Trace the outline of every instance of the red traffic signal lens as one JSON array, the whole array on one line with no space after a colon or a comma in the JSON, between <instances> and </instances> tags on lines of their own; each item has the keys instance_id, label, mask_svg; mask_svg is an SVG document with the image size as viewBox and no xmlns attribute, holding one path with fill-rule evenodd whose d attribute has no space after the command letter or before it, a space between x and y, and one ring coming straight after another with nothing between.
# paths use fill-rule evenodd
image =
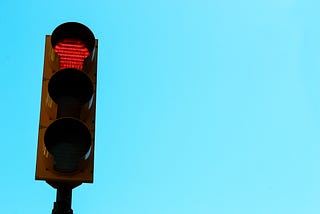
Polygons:
<instances>
[{"instance_id":1,"label":"red traffic signal lens","mask_svg":"<svg viewBox=\"0 0 320 214\"><path fill-rule=\"evenodd\" d=\"M55 29L52 34L51 39L51 43L54 50L60 58L60 69L68 68L72 68L82 70L83 68L84 59L86 58L93 52L95 44L95 38L91 30L84 25L76 22L68 22L63 24L62 24Z\"/></svg>"},{"instance_id":2,"label":"red traffic signal lens","mask_svg":"<svg viewBox=\"0 0 320 214\"><path fill-rule=\"evenodd\" d=\"M58 42L54 48L54 50L58 55L60 58L60 69L68 68L72 68L80 70L84 69L83 68L84 59L88 57L90 53L84 42L78 39L64 39L59 42Z\"/></svg>"}]
</instances>

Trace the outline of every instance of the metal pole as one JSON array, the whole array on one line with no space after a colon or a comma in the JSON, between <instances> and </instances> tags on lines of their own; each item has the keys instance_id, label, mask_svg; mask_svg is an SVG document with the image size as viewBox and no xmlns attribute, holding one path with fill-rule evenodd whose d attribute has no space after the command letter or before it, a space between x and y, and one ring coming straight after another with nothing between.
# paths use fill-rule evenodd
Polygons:
<instances>
[{"instance_id":1,"label":"metal pole","mask_svg":"<svg viewBox=\"0 0 320 214\"><path fill-rule=\"evenodd\" d=\"M67 186L59 186L58 185L57 190L56 202L54 202L54 207L52 211L52 214L73 214L73 210L71 209L72 195L72 188L71 188Z\"/></svg>"}]
</instances>

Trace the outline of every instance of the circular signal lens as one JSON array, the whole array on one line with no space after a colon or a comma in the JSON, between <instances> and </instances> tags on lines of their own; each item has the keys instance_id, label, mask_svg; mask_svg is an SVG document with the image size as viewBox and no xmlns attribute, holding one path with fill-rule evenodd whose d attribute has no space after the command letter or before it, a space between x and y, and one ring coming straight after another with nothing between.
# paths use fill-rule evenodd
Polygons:
<instances>
[{"instance_id":1,"label":"circular signal lens","mask_svg":"<svg viewBox=\"0 0 320 214\"><path fill-rule=\"evenodd\" d=\"M90 29L84 25L80 23L74 22L69 22L62 24L55 29L52 34L51 39L51 43L54 50L60 58L60 69L67 68L74 68L79 70L83 70L84 59L88 57L92 52L94 48L95 44L95 39L94 35Z\"/></svg>"},{"instance_id":2,"label":"circular signal lens","mask_svg":"<svg viewBox=\"0 0 320 214\"><path fill-rule=\"evenodd\" d=\"M93 85L91 79L84 73L78 70L74 69L65 69L59 71L51 77L48 85L48 89L50 97L58 104L62 97L72 97L77 100L80 105L84 104L90 100L93 94Z\"/></svg>"},{"instance_id":3,"label":"circular signal lens","mask_svg":"<svg viewBox=\"0 0 320 214\"><path fill-rule=\"evenodd\" d=\"M54 162L55 160L54 168L56 171L64 173L70 173L78 170L79 163L82 158L90 151L91 143L91 136L90 132L86 126L81 121L71 118L61 118L52 123L47 129L44 138L45 145L50 154L54 155Z\"/></svg>"}]
</instances>

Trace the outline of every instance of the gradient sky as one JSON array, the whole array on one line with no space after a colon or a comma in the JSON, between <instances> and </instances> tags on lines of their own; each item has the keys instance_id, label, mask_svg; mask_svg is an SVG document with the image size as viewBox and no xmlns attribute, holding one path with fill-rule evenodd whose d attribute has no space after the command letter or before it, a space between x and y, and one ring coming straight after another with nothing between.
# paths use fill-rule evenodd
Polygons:
<instances>
[{"instance_id":1,"label":"gradient sky","mask_svg":"<svg viewBox=\"0 0 320 214\"><path fill-rule=\"evenodd\" d=\"M320 212L320 51L319 2L310 0L164 0L160 1L144 0L127 1L39 0L2 0L0 4L1 48L0 58L1 66L0 90L1 100L1 140L0 213L16 214L25 213L40 214L51 213L56 191L44 182L34 180L39 119L45 36L52 33L55 27L66 21L76 21L87 25L99 40L97 114L95 160L95 180L93 184L85 184L73 190L73 213L116 214L228 214L314 214Z\"/></svg>"}]
</instances>

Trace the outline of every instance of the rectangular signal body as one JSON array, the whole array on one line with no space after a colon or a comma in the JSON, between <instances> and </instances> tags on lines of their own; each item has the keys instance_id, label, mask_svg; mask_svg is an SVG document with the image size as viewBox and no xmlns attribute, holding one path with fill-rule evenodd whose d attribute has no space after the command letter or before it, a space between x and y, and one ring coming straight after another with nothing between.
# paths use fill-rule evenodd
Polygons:
<instances>
[{"instance_id":1,"label":"rectangular signal body","mask_svg":"<svg viewBox=\"0 0 320 214\"><path fill-rule=\"evenodd\" d=\"M50 96L48 88L49 81L53 75L61 69L61 59L54 50L51 44L51 36L47 34L45 44L44 68L43 72L42 89L41 102L40 119L37 151L36 172L35 176L36 180L44 180L53 185L60 182L67 183L75 186L84 183L93 183L94 157L95 119L96 97L97 69L97 62L98 40L95 38L95 47L90 56L84 61L83 70L78 72L86 72L93 84L93 95L89 102L87 103L81 108L80 119L89 129L91 136L91 146L89 151L81 160L79 164L79 169L70 173L64 173L56 171L54 167L55 163L54 157L48 150L45 143L45 134L50 124L57 120L57 112L58 106Z\"/></svg>"}]
</instances>

